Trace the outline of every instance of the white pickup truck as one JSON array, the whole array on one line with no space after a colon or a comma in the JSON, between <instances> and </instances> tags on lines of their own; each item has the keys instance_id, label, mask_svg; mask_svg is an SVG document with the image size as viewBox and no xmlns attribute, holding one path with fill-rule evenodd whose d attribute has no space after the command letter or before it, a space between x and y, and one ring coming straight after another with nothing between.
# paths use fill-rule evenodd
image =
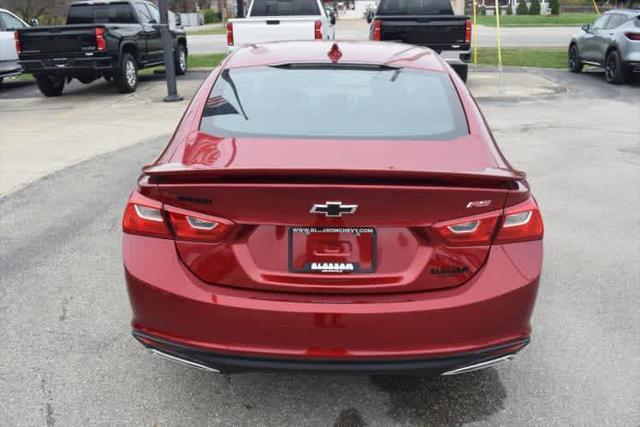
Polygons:
<instances>
[{"instance_id":1,"label":"white pickup truck","mask_svg":"<svg viewBox=\"0 0 640 427\"><path fill-rule=\"evenodd\" d=\"M253 0L250 4L246 18L228 20L227 29L227 42L230 52L243 45L273 41L287 40L334 39L335 35L334 27L335 21L335 16L324 8L321 0Z\"/></svg>"}]
</instances>

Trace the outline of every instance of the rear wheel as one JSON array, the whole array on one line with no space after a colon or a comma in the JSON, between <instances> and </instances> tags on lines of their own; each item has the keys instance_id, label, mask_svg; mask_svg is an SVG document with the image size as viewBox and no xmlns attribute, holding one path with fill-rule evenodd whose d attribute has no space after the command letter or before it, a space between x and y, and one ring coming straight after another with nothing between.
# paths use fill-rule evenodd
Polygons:
<instances>
[{"instance_id":1,"label":"rear wheel","mask_svg":"<svg viewBox=\"0 0 640 427\"><path fill-rule=\"evenodd\" d=\"M465 82L467 81L468 69L468 65L457 65L453 66L454 69L461 79Z\"/></svg>"},{"instance_id":2,"label":"rear wheel","mask_svg":"<svg viewBox=\"0 0 640 427\"><path fill-rule=\"evenodd\" d=\"M175 69L177 75L182 75L186 74L187 68L187 61L188 59L186 47L183 45L179 45L176 51L175 60Z\"/></svg>"},{"instance_id":3,"label":"rear wheel","mask_svg":"<svg viewBox=\"0 0 640 427\"><path fill-rule=\"evenodd\" d=\"M54 97L61 96L65 85L65 80L63 76L47 75L37 75L36 79L38 87L42 94L48 97Z\"/></svg>"},{"instance_id":4,"label":"rear wheel","mask_svg":"<svg viewBox=\"0 0 640 427\"><path fill-rule=\"evenodd\" d=\"M579 59L579 54L578 47L574 44L572 44L569 49L568 58L568 65L570 72L576 73L580 73L583 69L583 65Z\"/></svg>"},{"instance_id":5,"label":"rear wheel","mask_svg":"<svg viewBox=\"0 0 640 427\"><path fill-rule=\"evenodd\" d=\"M605 60L605 79L608 83L615 84L619 84L624 83L625 79L625 74L624 70L620 61L620 57L617 51L613 50L614 51L609 52Z\"/></svg>"},{"instance_id":6,"label":"rear wheel","mask_svg":"<svg viewBox=\"0 0 640 427\"><path fill-rule=\"evenodd\" d=\"M133 56L129 53L123 53L122 56L120 66L114 77L115 82L119 92L122 93L130 93L135 91L138 83L138 69L137 64Z\"/></svg>"}]
</instances>

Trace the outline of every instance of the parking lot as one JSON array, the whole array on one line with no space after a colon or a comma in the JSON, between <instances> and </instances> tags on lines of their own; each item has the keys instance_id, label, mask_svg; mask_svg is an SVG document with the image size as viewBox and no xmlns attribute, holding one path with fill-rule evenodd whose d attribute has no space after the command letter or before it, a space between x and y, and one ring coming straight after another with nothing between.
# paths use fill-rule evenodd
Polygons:
<instances>
[{"instance_id":1,"label":"parking lot","mask_svg":"<svg viewBox=\"0 0 640 427\"><path fill-rule=\"evenodd\" d=\"M0 352L0 425L142 424L147 425L403 425L482 424L533 425L637 425L640 421L640 312L636 307L640 296L640 190L640 86L606 86L599 72L574 75L558 70L506 70L502 80L492 68L472 71L469 82L499 144L516 168L527 170L545 217L545 259L541 290L533 321L532 343L513 363L456 377L335 376L258 374L216 375L177 366L150 356L129 334L130 311L124 284L120 248L120 223L123 206L142 165L150 162L163 147L187 103L167 104L160 102L165 86L161 76L145 77L136 95L118 95L104 82L69 87L62 99L42 99L32 83L11 84L0 89L0 119L3 198L0 202L0 340L4 351ZM207 73L194 72L178 81L181 93L189 98Z\"/></svg>"}]
</instances>

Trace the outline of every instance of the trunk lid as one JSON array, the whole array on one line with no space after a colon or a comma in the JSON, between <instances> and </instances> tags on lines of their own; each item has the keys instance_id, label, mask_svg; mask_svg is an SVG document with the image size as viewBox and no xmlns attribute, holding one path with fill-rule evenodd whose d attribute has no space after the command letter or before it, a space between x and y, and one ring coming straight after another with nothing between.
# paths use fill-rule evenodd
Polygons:
<instances>
[{"instance_id":1,"label":"trunk lid","mask_svg":"<svg viewBox=\"0 0 640 427\"><path fill-rule=\"evenodd\" d=\"M156 195L168 209L175 208L231 220L236 224L232 233L221 243L177 241L176 246L182 261L197 277L211 284L267 290L324 293L404 292L437 289L460 285L476 273L487 257L490 246L449 247L430 231L430 225L443 221L502 210L513 183L524 176L511 170L500 168L484 154L469 155L476 145L471 136L450 141L341 141L246 139L220 139L199 133L191 137L181 153L172 153L171 161L144 168L150 184L157 184ZM472 160L455 160L462 148ZM336 202L341 202L340 216L331 216ZM468 208L472 201L483 201L483 206ZM403 156L393 156L397 149Z\"/></svg>"},{"instance_id":2,"label":"trunk lid","mask_svg":"<svg viewBox=\"0 0 640 427\"><path fill-rule=\"evenodd\" d=\"M460 44L458 45L466 44L465 40L466 32L466 17L462 16L434 16L381 16L381 40L388 41L394 41L430 47L439 53L442 50L450 49L452 45Z\"/></svg>"},{"instance_id":3,"label":"trunk lid","mask_svg":"<svg viewBox=\"0 0 640 427\"><path fill-rule=\"evenodd\" d=\"M19 30L20 41L22 49L22 56L45 54L58 54L63 55L72 53L75 54L88 53L96 50L96 40L95 29L102 27L99 25L92 24L90 25L74 25L43 27L38 27Z\"/></svg>"}]
</instances>

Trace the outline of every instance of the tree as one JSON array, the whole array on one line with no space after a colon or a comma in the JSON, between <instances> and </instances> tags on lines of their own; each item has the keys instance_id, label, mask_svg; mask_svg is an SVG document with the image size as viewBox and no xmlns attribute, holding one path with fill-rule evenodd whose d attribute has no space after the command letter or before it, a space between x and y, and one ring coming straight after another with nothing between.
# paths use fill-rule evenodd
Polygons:
<instances>
[{"instance_id":1,"label":"tree","mask_svg":"<svg viewBox=\"0 0 640 427\"><path fill-rule=\"evenodd\" d=\"M19 15L24 19L28 21L33 18L39 18L45 15L55 12L56 14L64 12L72 0L0 0L0 7L10 10Z\"/></svg>"},{"instance_id":2,"label":"tree","mask_svg":"<svg viewBox=\"0 0 640 427\"><path fill-rule=\"evenodd\" d=\"M559 0L550 0L550 4L551 14L554 15L559 15L560 13L560 4Z\"/></svg>"},{"instance_id":3,"label":"tree","mask_svg":"<svg viewBox=\"0 0 640 427\"><path fill-rule=\"evenodd\" d=\"M516 14L519 15L527 15L529 12L527 5L524 0L518 0L518 2L516 10Z\"/></svg>"},{"instance_id":4,"label":"tree","mask_svg":"<svg viewBox=\"0 0 640 427\"><path fill-rule=\"evenodd\" d=\"M541 7L540 2L539 0L531 0L529 10L529 15L540 15L541 11Z\"/></svg>"},{"instance_id":5,"label":"tree","mask_svg":"<svg viewBox=\"0 0 640 427\"><path fill-rule=\"evenodd\" d=\"M511 16L513 13L513 9L511 4L508 4L506 8L506 15L507 15Z\"/></svg>"}]
</instances>

